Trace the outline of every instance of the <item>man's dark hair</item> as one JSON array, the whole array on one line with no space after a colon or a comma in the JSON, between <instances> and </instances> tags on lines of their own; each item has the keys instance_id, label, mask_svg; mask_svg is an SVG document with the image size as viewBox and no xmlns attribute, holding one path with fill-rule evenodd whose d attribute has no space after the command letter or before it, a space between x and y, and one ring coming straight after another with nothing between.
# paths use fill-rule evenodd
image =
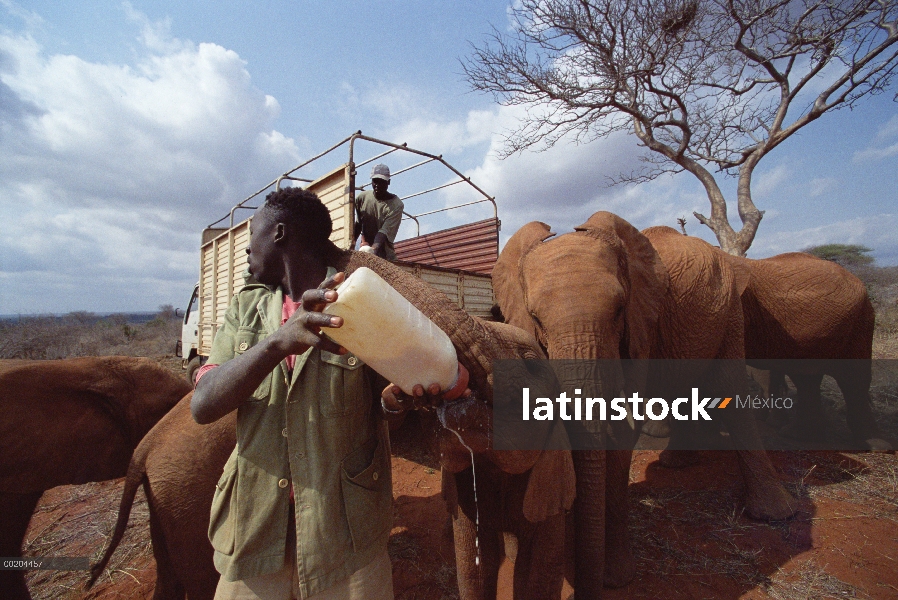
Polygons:
<instances>
[{"instance_id":1,"label":"man's dark hair","mask_svg":"<svg viewBox=\"0 0 898 600\"><path fill-rule=\"evenodd\" d=\"M328 210L315 193L298 187L288 187L269 193L266 197L264 206L271 211L277 221L286 224L308 242L309 248L316 252L324 252L329 246L329 238L333 227L331 218Z\"/></svg>"}]
</instances>

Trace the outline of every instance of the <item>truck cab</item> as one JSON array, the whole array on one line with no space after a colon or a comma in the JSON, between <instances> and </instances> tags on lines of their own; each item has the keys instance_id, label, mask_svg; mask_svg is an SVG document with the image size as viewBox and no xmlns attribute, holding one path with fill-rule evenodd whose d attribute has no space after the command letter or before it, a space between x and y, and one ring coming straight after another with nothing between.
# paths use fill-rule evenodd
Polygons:
<instances>
[{"instance_id":1,"label":"truck cab","mask_svg":"<svg viewBox=\"0 0 898 600\"><path fill-rule=\"evenodd\" d=\"M181 338L176 345L176 356L183 358L182 367L186 369L186 378L192 383L195 377L196 372L202 364L202 360L198 353L199 296L199 282L194 287L183 318Z\"/></svg>"}]
</instances>

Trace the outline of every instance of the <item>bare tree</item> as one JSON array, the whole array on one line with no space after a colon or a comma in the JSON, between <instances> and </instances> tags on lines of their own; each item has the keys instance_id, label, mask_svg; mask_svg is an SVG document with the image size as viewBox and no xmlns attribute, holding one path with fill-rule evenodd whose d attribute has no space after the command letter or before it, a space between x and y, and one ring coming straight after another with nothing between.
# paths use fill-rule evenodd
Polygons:
<instances>
[{"instance_id":1,"label":"bare tree","mask_svg":"<svg viewBox=\"0 0 898 600\"><path fill-rule=\"evenodd\" d=\"M696 218L713 231L725 252L743 256L752 243L763 214L752 201L751 180L758 161L797 131L831 110L853 106L867 95L883 92L890 86L898 64L898 0L597 0L519 0L512 12L513 28L507 35L495 30L488 43L475 49L462 66L474 90L493 92L499 102L528 108L517 128L506 138L506 156L541 144L547 148L568 134L586 143L616 131L630 131L649 149L641 169L619 176L614 182L643 182L665 173L688 171L701 181L711 204L710 218L695 212ZM737 176L737 200L742 229L735 231L728 221L726 200L713 173Z\"/></svg>"}]
</instances>

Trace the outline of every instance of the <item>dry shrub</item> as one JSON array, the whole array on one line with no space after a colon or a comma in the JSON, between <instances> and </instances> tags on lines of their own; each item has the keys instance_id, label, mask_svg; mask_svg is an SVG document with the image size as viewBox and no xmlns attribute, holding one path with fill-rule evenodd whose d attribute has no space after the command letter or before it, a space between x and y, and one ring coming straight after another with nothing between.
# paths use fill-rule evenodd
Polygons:
<instances>
[{"instance_id":1,"label":"dry shrub","mask_svg":"<svg viewBox=\"0 0 898 600\"><path fill-rule=\"evenodd\" d=\"M0 359L57 359L84 356L107 356L112 355L135 356L156 356L173 354L176 342L181 335L181 322L179 318L163 311L153 319L144 323L137 323L120 314L102 318L83 312L71 313L62 317L48 316L24 316L14 320L0 321Z\"/></svg>"}]
</instances>

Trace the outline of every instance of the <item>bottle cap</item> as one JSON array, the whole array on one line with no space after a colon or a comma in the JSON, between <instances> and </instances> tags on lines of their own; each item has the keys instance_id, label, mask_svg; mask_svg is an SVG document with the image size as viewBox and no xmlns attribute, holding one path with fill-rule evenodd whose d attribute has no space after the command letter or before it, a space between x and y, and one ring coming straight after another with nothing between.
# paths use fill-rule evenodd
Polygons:
<instances>
[{"instance_id":1,"label":"bottle cap","mask_svg":"<svg viewBox=\"0 0 898 600\"><path fill-rule=\"evenodd\" d=\"M457 399L463 394L468 385L469 379L469 374L466 368L459 362L458 365L458 370L455 384L448 390L441 395L444 401L451 401Z\"/></svg>"}]
</instances>

